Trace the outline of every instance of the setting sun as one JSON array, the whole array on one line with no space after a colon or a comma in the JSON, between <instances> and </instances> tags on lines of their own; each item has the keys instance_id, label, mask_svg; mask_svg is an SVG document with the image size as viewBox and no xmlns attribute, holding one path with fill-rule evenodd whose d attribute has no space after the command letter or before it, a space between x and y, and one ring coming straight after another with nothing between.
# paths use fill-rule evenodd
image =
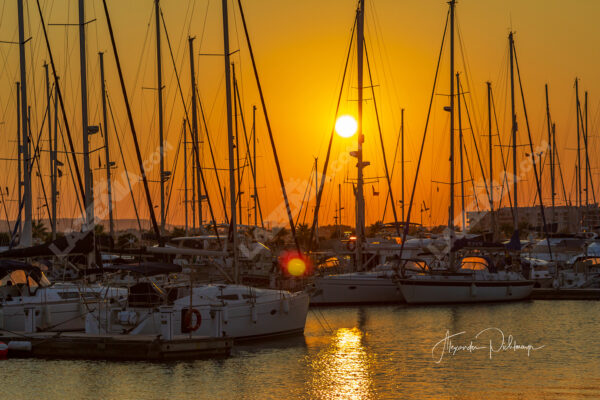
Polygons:
<instances>
[{"instance_id":1,"label":"setting sun","mask_svg":"<svg viewBox=\"0 0 600 400\"><path fill-rule=\"evenodd\" d=\"M335 130L338 135L342 137L347 138L352 137L356 133L358 126L355 118L349 115L345 115L338 118L335 125Z\"/></svg>"}]
</instances>

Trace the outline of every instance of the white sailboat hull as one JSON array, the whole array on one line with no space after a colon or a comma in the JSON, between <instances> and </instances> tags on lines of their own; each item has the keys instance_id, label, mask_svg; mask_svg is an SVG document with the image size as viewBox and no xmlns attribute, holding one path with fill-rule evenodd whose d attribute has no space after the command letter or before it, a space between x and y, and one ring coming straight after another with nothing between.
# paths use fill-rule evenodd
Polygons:
<instances>
[{"instance_id":1,"label":"white sailboat hull","mask_svg":"<svg viewBox=\"0 0 600 400\"><path fill-rule=\"evenodd\" d=\"M403 279L399 281L400 289L407 303L414 304L457 303L492 302L521 300L530 296L534 283L531 281L480 281L474 280L452 281L447 282L412 279Z\"/></svg>"},{"instance_id":2,"label":"white sailboat hull","mask_svg":"<svg viewBox=\"0 0 600 400\"><path fill-rule=\"evenodd\" d=\"M404 302L404 297L391 276L379 273L375 274L371 273L355 273L351 274L335 275L315 278L314 287L316 288L311 296L311 305L357 304L382 303L399 303Z\"/></svg>"},{"instance_id":3,"label":"white sailboat hull","mask_svg":"<svg viewBox=\"0 0 600 400\"><path fill-rule=\"evenodd\" d=\"M99 301L103 299L117 299L121 296L126 296L127 292L125 289L105 288L99 286L91 287L79 287L75 285L63 285L59 284L48 288L39 288L35 294L15 297L11 300L5 300L0 303L0 329L16 332L22 332L26 330L26 308L34 312L34 330L39 331L59 332L72 331L83 331L85 327L85 315L96 307Z\"/></svg>"},{"instance_id":4,"label":"white sailboat hull","mask_svg":"<svg viewBox=\"0 0 600 400\"><path fill-rule=\"evenodd\" d=\"M261 298L257 301L237 300L219 303L211 302L198 303L197 298L191 307L200 314L200 322L197 328L189 333L184 325L185 316L190 308L189 296L179 299L173 304L170 319L173 335L182 335L220 337L231 337L237 340L244 339L253 339L298 333L302 333L305 326L309 303L309 295L303 292L294 293L282 292L278 294L273 293L267 298ZM94 334L109 333L121 333L125 331L131 334L161 334L161 327L162 319L161 312L155 309L130 307L124 311L119 308L108 309L106 304L97 311L93 313L87 318L86 327L86 333ZM193 322L198 323L195 316Z\"/></svg>"}]
</instances>

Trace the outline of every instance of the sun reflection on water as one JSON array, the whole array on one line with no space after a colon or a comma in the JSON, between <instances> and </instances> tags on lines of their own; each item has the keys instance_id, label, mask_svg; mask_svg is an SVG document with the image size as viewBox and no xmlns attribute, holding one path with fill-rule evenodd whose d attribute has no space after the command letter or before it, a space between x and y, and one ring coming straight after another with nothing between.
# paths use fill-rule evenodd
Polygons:
<instances>
[{"instance_id":1,"label":"sun reflection on water","mask_svg":"<svg viewBox=\"0 0 600 400\"><path fill-rule=\"evenodd\" d=\"M340 328L334 332L330 345L322 350L311 364L314 371L311 384L312 397L328 399L368 399L375 398L371 373L371 366L374 358L368 352L363 342L364 332L356 328Z\"/></svg>"}]
</instances>

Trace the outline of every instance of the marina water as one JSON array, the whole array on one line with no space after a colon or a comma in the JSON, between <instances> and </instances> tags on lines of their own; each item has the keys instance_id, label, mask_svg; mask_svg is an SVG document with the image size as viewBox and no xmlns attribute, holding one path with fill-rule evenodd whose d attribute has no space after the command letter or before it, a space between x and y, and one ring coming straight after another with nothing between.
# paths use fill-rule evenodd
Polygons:
<instances>
[{"instance_id":1,"label":"marina water","mask_svg":"<svg viewBox=\"0 0 600 400\"><path fill-rule=\"evenodd\" d=\"M426 399L442 398L455 399L555 399L600 398L600 336L597 331L600 314L597 301L527 301L515 303L435 306L409 306L403 305L313 308L309 314L304 336L236 345L231 356L225 359L169 363L12 359L0 362L0 399L115 399L119 398L162 399ZM451 338L453 348L444 347L446 336L462 333ZM505 334L505 348L501 347L500 330ZM494 351L488 350L490 340Z\"/></svg>"}]
</instances>

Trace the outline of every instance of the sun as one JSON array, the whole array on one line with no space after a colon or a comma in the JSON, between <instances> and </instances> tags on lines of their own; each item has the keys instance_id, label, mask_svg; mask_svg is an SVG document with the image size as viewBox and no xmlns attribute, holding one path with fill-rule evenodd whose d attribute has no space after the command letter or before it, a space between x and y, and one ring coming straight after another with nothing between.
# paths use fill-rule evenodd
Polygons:
<instances>
[{"instance_id":1,"label":"sun","mask_svg":"<svg viewBox=\"0 0 600 400\"><path fill-rule=\"evenodd\" d=\"M356 122L355 118L349 115L343 115L338 118L335 125L335 130L339 136L346 138L352 137L356 132L358 128L357 122Z\"/></svg>"}]
</instances>

